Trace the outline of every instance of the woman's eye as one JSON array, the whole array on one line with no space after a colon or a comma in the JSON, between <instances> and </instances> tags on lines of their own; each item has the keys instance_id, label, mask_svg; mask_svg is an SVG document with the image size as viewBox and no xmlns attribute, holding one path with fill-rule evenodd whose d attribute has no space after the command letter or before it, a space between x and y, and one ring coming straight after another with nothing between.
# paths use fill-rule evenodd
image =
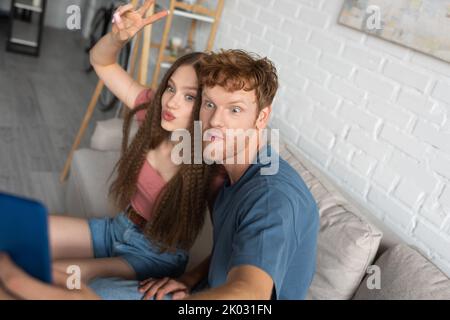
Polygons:
<instances>
[{"instance_id":1,"label":"woman's eye","mask_svg":"<svg viewBox=\"0 0 450 320\"><path fill-rule=\"evenodd\" d=\"M170 86L168 86L167 89L168 92L173 93L175 92L174 88Z\"/></svg>"},{"instance_id":2,"label":"woman's eye","mask_svg":"<svg viewBox=\"0 0 450 320\"><path fill-rule=\"evenodd\" d=\"M243 110L239 107L234 107L232 110L233 113L239 113Z\"/></svg>"},{"instance_id":3,"label":"woman's eye","mask_svg":"<svg viewBox=\"0 0 450 320\"><path fill-rule=\"evenodd\" d=\"M195 97L190 95L186 95L186 100L190 102L195 101L196 98Z\"/></svg>"}]
</instances>

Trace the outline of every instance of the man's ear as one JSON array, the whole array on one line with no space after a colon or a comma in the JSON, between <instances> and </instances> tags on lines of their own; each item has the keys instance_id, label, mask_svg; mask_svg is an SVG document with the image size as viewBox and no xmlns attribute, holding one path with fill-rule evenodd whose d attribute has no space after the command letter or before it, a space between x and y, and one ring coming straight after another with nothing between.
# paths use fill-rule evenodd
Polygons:
<instances>
[{"instance_id":1,"label":"man's ear","mask_svg":"<svg viewBox=\"0 0 450 320\"><path fill-rule=\"evenodd\" d=\"M259 129L264 129L267 127L270 117L272 110L272 105L269 105L261 110L259 114L258 118L256 122L256 128Z\"/></svg>"}]
</instances>

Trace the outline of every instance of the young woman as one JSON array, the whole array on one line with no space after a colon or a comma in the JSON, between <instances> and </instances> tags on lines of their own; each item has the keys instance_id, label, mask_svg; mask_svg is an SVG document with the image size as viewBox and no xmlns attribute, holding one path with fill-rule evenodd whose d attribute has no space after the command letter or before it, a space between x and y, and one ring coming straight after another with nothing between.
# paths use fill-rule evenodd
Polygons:
<instances>
[{"instance_id":1,"label":"young woman","mask_svg":"<svg viewBox=\"0 0 450 320\"><path fill-rule=\"evenodd\" d=\"M159 13L145 19L145 14L154 1L148 1L136 11L131 4L120 7L115 15L112 32L101 39L91 52L91 61L98 75L112 92L131 109L124 121L124 134L121 157L116 166L117 176L110 189L111 196L122 213L114 218L84 220L65 217L50 217L50 237L55 271L66 272L67 266L76 265L81 268L82 280L86 282L95 277L117 277L142 280L151 277L160 278L169 276L176 277L183 273L187 263L189 249L202 227L207 203L219 187L221 179L213 179L217 170L212 166L190 164L176 165L171 161L171 152L174 146L170 139L171 132L178 129L187 129L193 132L194 120L199 118L199 105L195 101L202 98L197 80L197 63L203 54L192 53L177 60L168 71L155 94L137 82L115 62L122 47L144 27L166 16L167 12ZM132 142L128 145L129 127L133 116L137 117L140 127ZM185 274L187 284L189 275Z\"/></svg>"}]
</instances>

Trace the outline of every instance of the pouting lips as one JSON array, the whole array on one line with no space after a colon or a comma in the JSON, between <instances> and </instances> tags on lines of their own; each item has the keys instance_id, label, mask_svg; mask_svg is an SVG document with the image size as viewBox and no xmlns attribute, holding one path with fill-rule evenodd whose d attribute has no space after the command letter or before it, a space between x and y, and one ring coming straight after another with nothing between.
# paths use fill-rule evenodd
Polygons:
<instances>
[{"instance_id":1,"label":"pouting lips","mask_svg":"<svg viewBox=\"0 0 450 320\"><path fill-rule=\"evenodd\" d=\"M166 121L172 121L176 119L176 117L171 113L167 111L164 111L162 115L163 119Z\"/></svg>"},{"instance_id":2,"label":"pouting lips","mask_svg":"<svg viewBox=\"0 0 450 320\"><path fill-rule=\"evenodd\" d=\"M223 133L219 130L208 130L205 137L207 141L215 142L217 140L223 140Z\"/></svg>"}]
</instances>

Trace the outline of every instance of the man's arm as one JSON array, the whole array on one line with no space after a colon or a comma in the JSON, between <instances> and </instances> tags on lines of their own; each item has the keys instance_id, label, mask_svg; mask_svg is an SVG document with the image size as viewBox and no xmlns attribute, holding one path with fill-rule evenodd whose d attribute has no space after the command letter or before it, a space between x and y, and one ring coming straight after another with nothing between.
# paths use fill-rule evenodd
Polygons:
<instances>
[{"instance_id":1,"label":"man's arm","mask_svg":"<svg viewBox=\"0 0 450 320\"><path fill-rule=\"evenodd\" d=\"M211 259L211 255L208 256L208 257L204 259L201 263L192 269L191 271L187 272L180 277L179 280L187 284L187 285L190 290L196 285L203 279L208 276L208 273Z\"/></svg>"},{"instance_id":2,"label":"man's arm","mask_svg":"<svg viewBox=\"0 0 450 320\"><path fill-rule=\"evenodd\" d=\"M272 295L273 287L273 279L264 271L257 267L249 265L244 265L233 268L228 274L227 280L225 284L219 287L208 290L189 296L186 300L270 300Z\"/></svg>"}]
</instances>

